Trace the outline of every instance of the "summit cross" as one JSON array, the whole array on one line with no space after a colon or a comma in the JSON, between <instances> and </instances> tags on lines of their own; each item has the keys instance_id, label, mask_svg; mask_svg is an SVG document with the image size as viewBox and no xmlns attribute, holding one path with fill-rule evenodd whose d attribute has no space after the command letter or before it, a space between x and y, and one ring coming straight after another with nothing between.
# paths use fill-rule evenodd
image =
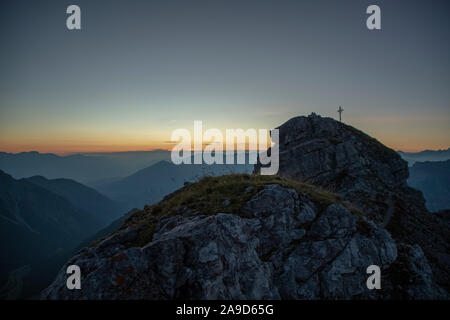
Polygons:
<instances>
[{"instance_id":1,"label":"summit cross","mask_svg":"<svg viewBox=\"0 0 450 320\"><path fill-rule=\"evenodd\" d=\"M339 108L337 111L339 114L339 121L342 122L341 117L342 113L344 110L340 105Z\"/></svg>"}]
</instances>

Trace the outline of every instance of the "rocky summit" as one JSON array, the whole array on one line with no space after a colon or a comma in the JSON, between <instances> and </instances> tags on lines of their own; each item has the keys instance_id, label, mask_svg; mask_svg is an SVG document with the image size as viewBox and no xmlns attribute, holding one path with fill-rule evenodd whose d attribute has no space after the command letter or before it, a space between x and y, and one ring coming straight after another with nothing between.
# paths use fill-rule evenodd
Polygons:
<instances>
[{"instance_id":1,"label":"rocky summit","mask_svg":"<svg viewBox=\"0 0 450 320\"><path fill-rule=\"evenodd\" d=\"M279 127L279 140L280 159L279 174L284 177L317 185L338 193L350 201L364 208L364 213L373 220L382 223L385 219L385 208L380 208L380 201L389 204L396 193L407 190L406 181L409 175L407 163L394 151L383 145L375 139L352 127L329 118L324 118L313 114L307 117L297 117L290 120ZM260 164L254 166L257 174L260 170ZM418 200L423 201L422 197L418 194Z\"/></svg>"},{"instance_id":2,"label":"rocky summit","mask_svg":"<svg viewBox=\"0 0 450 320\"><path fill-rule=\"evenodd\" d=\"M450 289L450 226L448 220L440 215L432 214L425 208L425 201L421 192L407 186L408 170L407 162L401 159L397 152L385 146L373 138L355 128L330 118L324 118L313 113L309 116L294 117L279 127L279 140L280 164L279 175L299 181L311 183L337 193L361 211L367 219L388 230L397 243L402 245L413 246L422 250L431 265L434 279L449 292ZM256 164L255 173L259 173L260 165Z\"/></svg>"},{"instance_id":3,"label":"rocky summit","mask_svg":"<svg viewBox=\"0 0 450 320\"><path fill-rule=\"evenodd\" d=\"M421 193L407 187L408 169L406 163L396 153L362 132L332 119L312 115L291 119L280 127L280 176L232 175L205 178L196 183L189 184L152 206L148 206L130 216L120 229L84 248L63 267L52 284L40 295L44 299L449 299L449 238L448 219L427 212ZM81 268L81 290L67 290L67 267L74 264ZM381 289L369 289L367 269L372 264L381 268ZM255 165L256 174L261 166Z\"/></svg>"}]
</instances>

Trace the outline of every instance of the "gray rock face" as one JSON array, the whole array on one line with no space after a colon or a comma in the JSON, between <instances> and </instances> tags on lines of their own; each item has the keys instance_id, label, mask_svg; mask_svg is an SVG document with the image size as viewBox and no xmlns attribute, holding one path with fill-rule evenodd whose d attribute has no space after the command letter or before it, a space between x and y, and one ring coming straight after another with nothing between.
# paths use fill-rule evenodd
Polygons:
<instances>
[{"instance_id":1,"label":"gray rock face","mask_svg":"<svg viewBox=\"0 0 450 320\"><path fill-rule=\"evenodd\" d=\"M313 114L307 117L297 117L290 120L279 127L279 140L280 159L279 174L284 177L321 186L331 191L339 193L346 199L364 209L365 213L371 220L381 224L383 222L387 204L380 206L375 204L381 200L387 200L392 194L406 187L406 181L409 175L407 164L397 153L360 131L330 118L324 118ZM258 163L255 167L255 172L259 173L261 167Z\"/></svg>"},{"instance_id":2,"label":"gray rock face","mask_svg":"<svg viewBox=\"0 0 450 320\"><path fill-rule=\"evenodd\" d=\"M354 215L342 205L332 204L321 210L306 196L278 185L268 185L245 204L244 209L246 218L232 213L183 215L177 215L161 219L157 225L151 242L141 247L127 245L136 237L137 229L129 228L119 231L94 246L85 249L67 263L79 265L82 272L82 290L70 290L66 288L66 265L60 272L53 284L42 293L42 299L320 299L350 299L356 297L365 299L384 298L382 290L369 290L366 285L366 268L374 263L386 271L397 259L397 247L388 232ZM427 295L422 282L418 288L413 285L406 294L412 297ZM417 268L430 270L425 258L416 253ZM425 276L423 280L426 285L434 285L430 277ZM394 287L390 279L385 286Z\"/></svg>"},{"instance_id":3,"label":"gray rock face","mask_svg":"<svg viewBox=\"0 0 450 320\"><path fill-rule=\"evenodd\" d=\"M297 117L290 120L279 127L280 171L283 176L333 188L337 191L347 192L352 191L371 191L386 187L395 188L404 186L408 175L408 169L407 164L397 153L360 131L330 118L323 118L314 114L308 117ZM259 165L255 169L259 171Z\"/></svg>"},{"instance_id":4,"label":"gray rock face","mask_svg":"<svg viewBox=\"0 0 450 320\"><path fill-rule=\"evenodd\" d=\"M291 119L279 127L279 136L280 160L279 175L300 181L308 182L338 193L364 214L371 221L387 229L398 243L412 246L419 245L430 262L434 279L443 287L450 291L450 230L447 223L442 216L430 214L425 207L425 201L421 192L408 187L406 183L409 174L407 164L397 153L357 129L329 118L324 118L313 114L307 117L298 117ZM261 164L254 167L257 174L260 170Z\"/></svg>"}]
</instances>

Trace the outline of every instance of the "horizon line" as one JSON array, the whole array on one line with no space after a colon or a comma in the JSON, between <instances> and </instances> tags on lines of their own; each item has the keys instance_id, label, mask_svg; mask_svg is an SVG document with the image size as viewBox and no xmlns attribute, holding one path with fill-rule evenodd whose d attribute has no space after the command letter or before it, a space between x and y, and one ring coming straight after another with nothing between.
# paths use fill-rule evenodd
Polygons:
<instances>
[{"instance_id":1,"label":"horizon line","mask_svg":"<svg viewBox=\"0 0 450 320\"><path fill-rule=\"evenodd\" d=\"M67 156L81 154L79 155L97 154L120 153L146 152L159 152L157 151L171 152L171 149L155 148L153 149L147 149L125 150L113 150L105 151L107 150L91 151L54 151L44 152L36 150L22 151L15 152L5 151L0 149L0 153L3 153L15 155L26 153L35 153L43 155L47 154L51 154L61 156ZM419 153L429 151L436 151L434 152L442 151L446 151L450 150L450 146L446 149L439 148L431 149L433 148L421 149L414 149L414 151L411 149L398 149L390 148L396 152L411 153ZM259 150L239 149L234 149L234 151L257 151ZM191 152L198 152L203 150L190 149ZM222 151L226 152L225 147Z\"/></svg>"}]
</instances>

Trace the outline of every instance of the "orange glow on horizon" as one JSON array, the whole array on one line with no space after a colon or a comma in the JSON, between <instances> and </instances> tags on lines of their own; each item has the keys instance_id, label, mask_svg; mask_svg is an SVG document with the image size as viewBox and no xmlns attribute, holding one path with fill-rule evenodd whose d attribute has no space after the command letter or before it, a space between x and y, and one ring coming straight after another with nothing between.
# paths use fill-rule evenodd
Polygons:
<instances>
[{"instance_id":1,"label":"orange glow on horizon","mask_svg":"<svg viewBox=\"0 0 450 320\"><path fill-rule=\"evenodd\" d=\"M34 135L26 134L19 136L6 130L0 137L0 152L17 153L35 151L42 153L50 153L62 155L81 153L102 153L163 150L171 151L174 146L181 141L167 141L169 134L162 131L149 134L135 133L124 132L119 136L116 132L108 134L86 133L80 136L69 132L62 134L46 134ZM450 146L450 141L438 124L432 129L428 129L427 134L423 134L424 130L406 132L410 125L383 126L380 130L380 126L369 118L363 118L352 121L348 124L362 130L370 136L374 137L381 143L396 151L415 152L426 150L447 150ZM249 150L248 140L245 146L238 144L236 150ZM207 145L214 145L213 141L202 141L203 148ZM197 151L194 147L194 140L190 151ZM422 126L429 126L428 122ZM223 144L224 151L227 145ZM270 145L270 137L267 143ZM420 125L414 123L416 127Z\"/></svg>"},{"instance_id":2,"label":"orange glow on horizon","mask_svg":"<svg viewBox=\"0 0 450 320\"><path fill-rule=\"evenodd\" d=\"M60 155L64 155L80 153L103 153L120 152L143 151L154 151L159 150L172 152L173 145L170 146L166 143L162 143L158 144L145 146L139 145L129 145L125 146L121 145L69 145L62 146L54 145L6 145L4 144L0 145L0 152L15 153L28 152L35 151L41 153L51 153ZM389 143L389 141L383 141L379 140L379 141L395 151L414 152L418 152L426 150L432 150L436 151L443 150L447 150L450 146L446 145L428 145L424 144L411 146L404 145L400 145L396 143ZM247 151L250 149L238 147L237 150L241 151L245 150ZM191 148L191 151L199 151L194 148ZM225 145L222 150L226 150Z\"/></svg>"}]
</instances>

